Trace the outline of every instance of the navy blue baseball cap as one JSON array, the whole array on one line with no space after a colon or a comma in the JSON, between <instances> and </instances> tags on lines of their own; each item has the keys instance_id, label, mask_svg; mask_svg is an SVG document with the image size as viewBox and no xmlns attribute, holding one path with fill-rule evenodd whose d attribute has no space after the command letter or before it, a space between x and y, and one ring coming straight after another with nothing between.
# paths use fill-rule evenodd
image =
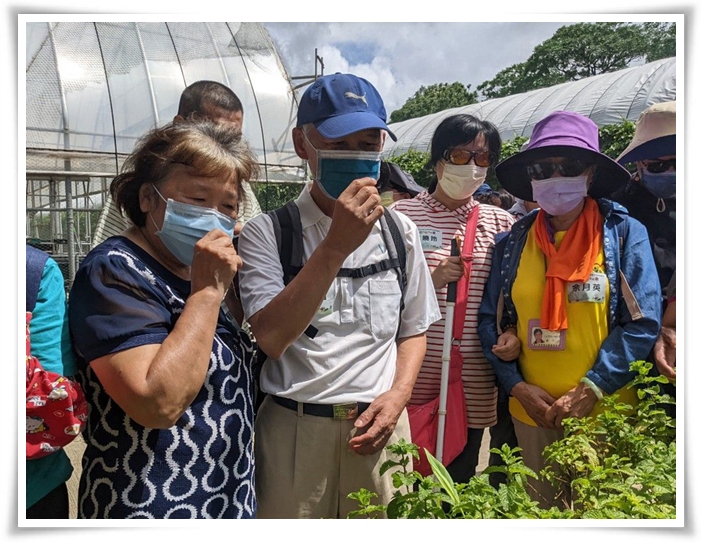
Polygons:
<instances>
[{"instance_id":1,"label":"navy blue baseball cap","mask_svg":"<svg viewBox=\"0 0 701 542\"><path fill-rule=\"evenodd\" d=\"M328 139L337 139L365 129L379 129L387 131L391 138L396 141L396 137L386 125L387 116L383 101L375 87L366 80L351 74L336 73L331 75L322 76L306 89L300 101L297 114L297 127L312 123L322 136Z\"/></svg>"}]
</instances>

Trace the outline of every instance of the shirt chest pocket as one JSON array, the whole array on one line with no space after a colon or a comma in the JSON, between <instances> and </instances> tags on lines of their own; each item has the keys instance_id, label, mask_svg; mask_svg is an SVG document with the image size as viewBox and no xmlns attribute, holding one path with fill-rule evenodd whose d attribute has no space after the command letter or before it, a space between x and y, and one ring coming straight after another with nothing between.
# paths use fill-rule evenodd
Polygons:
<instances>
[{"instance_id":1,"label":"shirt chest pocket","mask_svg":"<svg viewBox=\"0 0 701 542\"><path fill-rule=\"evenodd\" d=\"M368 284L370 297L370 317L372 333L377 339L386 339L394 336L398 328L401 296L401 292L397 279L391 280L370 280Z\"/></svg>"}]
</instances>

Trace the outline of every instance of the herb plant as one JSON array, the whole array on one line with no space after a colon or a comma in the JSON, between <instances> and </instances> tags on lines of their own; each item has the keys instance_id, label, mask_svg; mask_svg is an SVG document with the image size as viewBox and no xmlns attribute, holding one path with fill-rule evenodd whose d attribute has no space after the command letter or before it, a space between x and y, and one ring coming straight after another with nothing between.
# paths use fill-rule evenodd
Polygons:
<instances>
[{"instance_id":1,"label":"herb plant","mask_svg":"<svg viewBox=\"0 0 701 542\"><path fill-rule=\"evenodd\" d=\"M378 496L364 488L348 496L358 502L358 509L350 513L349 517L428 518L454 518L613 519L673 519L676 514L676 420L666 413L665 405L674 403L674 399L661 391L660 385L668 382L667 377L650 375L651 363L637 360L630 369L638 374L629 385L637 389L639 403L634 407L618 401L617 394L605 397L606 410L596 417L568 418L563 421L564 438L548 446L543 452L547 467L537 474L524 465L519 453L520 448L510 449L508 445L489 450L503 457L504 465L489 467L466 484L454 483L444 466L427 452L433 475L425 477L409 468L411 457L418 459L418 447L403 440L387 447L397 458L386 461L381 467L380 475L397 466L391 474L396 491L388 505L374 504L372 500ZM552 482L569 484L572 496L562 507L542 508L527 493L529 480L540 476ZM504 472L507 481L495 488L489 484L489 473Z\"/></svg>"}]
</instances>

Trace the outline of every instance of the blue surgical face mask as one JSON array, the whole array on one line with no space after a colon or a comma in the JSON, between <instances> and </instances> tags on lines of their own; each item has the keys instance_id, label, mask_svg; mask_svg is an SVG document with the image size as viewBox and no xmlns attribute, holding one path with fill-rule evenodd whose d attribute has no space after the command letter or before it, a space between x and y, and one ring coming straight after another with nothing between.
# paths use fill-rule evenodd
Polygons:
<instances>
[{"instance_id":1,"label":"blue surgical face mask","mask_svg":"<svg viewBox=\"0 0 701 542\"><path fill-rule=\"evenodd\" d=\"M354 180L367 177L379 179L380 171L380 152L355 151L317 150L317 166L316 177L323 192L332 199L337 199L340 195Z\"/></svg>"},{"instance_id":2,"label":"blue surgical face mask","mask_svg":"<svg viewBox=\"0 0 701 542\"><path fill-rule=\"evenodd\" d=\"M209 232L215 229L220 229L232 239L236 221L212 208L203 207L177 202L171 199L166 200L154 185L157 194L167 203L163 224L156 234L172 254L185 265L191 265L194 255L194 249L196 242ZM151 216L152 223L158 227Z\"/></svg>"},{"instance_id":3,"label":"blue surgical face mask","mask_svg":"<svg viewBox=\"0 0 701 542\"><path fill-rule=\"evenodd\" d=\"M651 173L642 168L641 173L641 181L643 185L653 196L664 199L675 198L676 194L676 171L668 171L660 173Z\"/></svg>"},{"instance_id":4,"label":"blue surgical face mask","mask_svg":"<svg viewBox=\"0 0 701 542\"><path fill-rule=\"evenodd\" d=\"M309 146L314 149L317 157L315 178L324 194L332 199L337 199L340 195L354 180L365 177L369 177L378 180L380 175L380 161L381 153L372 151L319 150L311 143L305 133L304 136Z\"/></svg>"}]
</instances>

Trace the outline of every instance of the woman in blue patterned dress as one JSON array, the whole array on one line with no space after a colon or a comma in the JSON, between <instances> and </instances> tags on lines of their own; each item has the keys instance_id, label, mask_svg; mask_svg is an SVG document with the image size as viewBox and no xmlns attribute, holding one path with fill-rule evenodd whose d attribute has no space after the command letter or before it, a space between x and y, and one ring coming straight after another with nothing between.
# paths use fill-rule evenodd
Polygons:
<instances>
[{"instance_id":1,"label":"woman in blue patterned dress","mask_svg":"<svg viewBox=\"0 0 701 542\"><path fill-rule=\"evenodd\" d=\"M110 188L113 199L134 225L97 246L88 254L77 273L69 298L70 328L79 363L79 376L89 402L89 415L78 500L78 518L248 518L256 516L252 443L253 417L250 341L231 316L235 294L231 284L242 263L232 242L242 182L258 175L257 160L239 134L210 123L174 123L152 131L143 137Z\"/></svg>"}]
</instances>

